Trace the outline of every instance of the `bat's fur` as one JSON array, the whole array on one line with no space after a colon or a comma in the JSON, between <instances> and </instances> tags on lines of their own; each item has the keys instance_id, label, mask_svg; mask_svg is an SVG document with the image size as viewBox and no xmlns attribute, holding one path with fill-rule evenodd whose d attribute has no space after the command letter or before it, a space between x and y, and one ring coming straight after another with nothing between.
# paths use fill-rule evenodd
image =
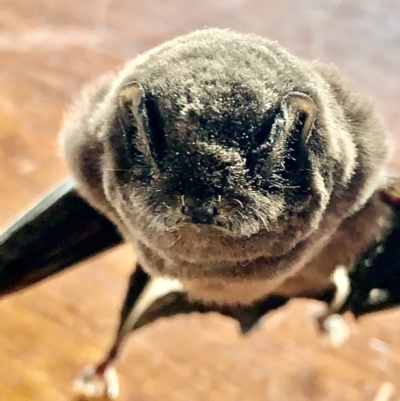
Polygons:
<instances>
[{"instance_id":1,"label":"bat's fur","mask_svg":"<svg viewBox=\"0 0 400 401\"><path fill-rule=\"evenodd\" d=\"M134 244L140 264L151 274L179 278L190 296L209 302L226 303L249 303L271 292L294 293L297 279L309 292L314 278L329 283L329 275L338 263L351 264L353 256L364 249L372 238L384 228L390 212L373 206L379 201L370 198L374 190L381 184L383 167L387 157L387 137L376 116L370 102L356 94L338 75L334 67L304 61L291 55L275 43L256 36L240 34L228 30L208 29L177 38L138 57L116 72L106 75L87 87L68 113L61 131L61 138L66 159L83 196L118 225L127 240ZM367 225L374 224L364 213L382 213L378 229L374 230ZM350 228L343 234L343 226Z\"/></svg>"}]
</instances>

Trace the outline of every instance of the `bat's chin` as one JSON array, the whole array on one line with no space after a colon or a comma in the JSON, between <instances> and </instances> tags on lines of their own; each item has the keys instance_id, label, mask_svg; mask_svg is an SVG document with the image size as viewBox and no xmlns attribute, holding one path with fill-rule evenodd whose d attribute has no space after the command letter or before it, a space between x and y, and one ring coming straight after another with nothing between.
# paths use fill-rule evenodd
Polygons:
<instances>
[{"instance_id":1,"label":"bat's chin","mask_svg":"<svg viewBox=\"0 0 400 401\"><path fill-rule=\"evenodd\" d=\"M180 280L184 289L190 298L204 303L222 305L249 305L263 298L275 288L279 284L279 279L272 279L236 280L225 280L208 278L206 279Z\"/></svg>"}]
</instances>

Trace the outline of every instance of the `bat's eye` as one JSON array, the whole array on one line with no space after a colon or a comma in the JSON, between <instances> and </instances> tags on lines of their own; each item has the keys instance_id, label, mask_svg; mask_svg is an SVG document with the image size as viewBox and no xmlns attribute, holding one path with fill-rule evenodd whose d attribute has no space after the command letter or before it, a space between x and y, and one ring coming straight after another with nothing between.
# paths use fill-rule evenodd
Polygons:
<instances>
[{"instance_id":1,"label":"bat's eye","mask_svg":"<svg viewBox=\"0 0 400 401\"><path fill-rule=\"evenodd\" d=\"M165 157L166 145L166 137L164 129L164 122L157 105L155 101L151 97L147 97L145 104L147 112L148 120L148 125L150 141L150 149L153 157L156 163L161 163Z\"/></svg>"},{"instance_id":2,"label":"bat's eye","mask_svg":"<svg viewBox=\"0 0 400 401\"><path fill-rule=\"evenodd\" d=\"M272 144L273 140L271 131L274 124L275 120L276 113L274 112L273 114L269 115L263 123L259 130L256 133L254 137L254 141L255 143L258 147L264 145L264 144L268 145Z\"/></svg>"}]
</instances>

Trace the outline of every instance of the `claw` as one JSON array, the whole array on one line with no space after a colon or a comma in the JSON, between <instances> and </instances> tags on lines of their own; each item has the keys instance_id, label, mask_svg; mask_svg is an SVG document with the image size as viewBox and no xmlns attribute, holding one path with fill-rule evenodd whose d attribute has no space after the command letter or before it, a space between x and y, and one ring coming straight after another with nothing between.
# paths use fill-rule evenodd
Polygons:
<instances>
[{"instance_id":1,"label":"claw","mask_svg":"<svg viewBox=\"0 0 400 401\"><path fill-rule=\"evenodd\" d=\"M135 330L163 316L168 316L189 310L192 308L186 298L180 296L182 292L181 284L177 281L163 278L151 278L138 267L132 276L124 304L120 324L114 340L110 349L98 364L86 366L73 384L74 393L82 399L115 399L120 391L116 372L112 367L130 333Z\"/></svg>"},{"instance_id":2,"label":"claw","mask_svg":"<svg viewBox=\"0 0 400 401\"><path fill-rule=\"evenodd\" d=\"M350 329L348 325L342 316L338 314L333 314L324 319L322 323L319 323L321 332L325 334L327 337L329 344L334 347L337 348L341 346L349 339L350 335Z\"/></svg>"},{"instance_id":3,"label":"claw","mask_svg":"<svg viewBox=\"0 0 400 401\"><path fill-rule=\"evenodd\" d=\"M317 321L320 332L328 335L329 341L334 347L339 347L348 340L350 334L350 330L348 325L339 313L340 310L347 300L351 292L351 284L346 267L342 266L338 266L332 274L331 279L336 288L336 291L333 299L323 314L317 317Z\"/></svg>"},{"instance_id":4,"label":"claw","mask_svg":"<svg viewBox=\"0 0 400 401\"><path fill-rule=\"evenodd\" d=\"M98 373L94 365L88 365L83 369L81 373L76 379L73 384L74 393L82 399L116 399L119 393L119 387L118 378L115 369L111 367L107 367L104 372Z\"/></svg>"}]
</instances>

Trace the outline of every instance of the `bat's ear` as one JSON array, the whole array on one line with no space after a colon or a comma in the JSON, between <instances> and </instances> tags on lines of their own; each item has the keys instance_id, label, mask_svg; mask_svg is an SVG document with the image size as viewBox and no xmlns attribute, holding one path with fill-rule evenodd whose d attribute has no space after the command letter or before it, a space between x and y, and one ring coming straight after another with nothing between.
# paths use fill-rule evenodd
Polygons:
<instances>
[{"instance_id":1,"label":"bat's ear","mask_svg":"<svg viewBox=\"0 0 400 401\"><path fill-rule=\"evenodd\" d=\"M134 159L136 150L142 153L150 153L155 162L159 161L163 158L165 142L164 122L159 110L156 99L153 94L146 92L138 82L133 81L121 87L118 97L118 111L120 122L122 125L127 141L131 158Z\"/></svg>"},{"instance_id":2,"label":"bat's ear","mask_svg":"<svg viewBox=\"0 0 400 401\"><path fill-rule=\"evenodd\" d=\"M121 141L121 136L118 134L111 137L112 149L120 168L129 169L132 162L137 156L139 150L143 152L146 148L145 141L139 132L143 129L145 118L145 92L142 86L137 81L132 81L123 85L118 92L117 107L117 117L123 136L124 140Z\"/></svg>"},{"instance_id":3,"label":"bat's ear","mask_svg":"<svg viewBox=\"0 0 400 401\"><path fill-rule=\"evenodd\" d=\"M141 114L143 113L144 101L144 91L142 86L136 81L132 81L124 85L120 90L118 96L118 113L120 117L121 122L127 131L132 125L136 127L141 118Z\"/></svg>"},{"instance_id":4,"label":"bat's ear","mask_svg":"<svg viewBox=\"0 0 400 401\"><path fill-rule=\"evenodd\" d=\"M301 135L303 143L307 142L311 134L314 124L316 116L316 105L310 96L301 92L289 92L284 98L281 104L281 109L285 120L286 128L288 132L298 131Z\"/></svg>"}]
</instances>

